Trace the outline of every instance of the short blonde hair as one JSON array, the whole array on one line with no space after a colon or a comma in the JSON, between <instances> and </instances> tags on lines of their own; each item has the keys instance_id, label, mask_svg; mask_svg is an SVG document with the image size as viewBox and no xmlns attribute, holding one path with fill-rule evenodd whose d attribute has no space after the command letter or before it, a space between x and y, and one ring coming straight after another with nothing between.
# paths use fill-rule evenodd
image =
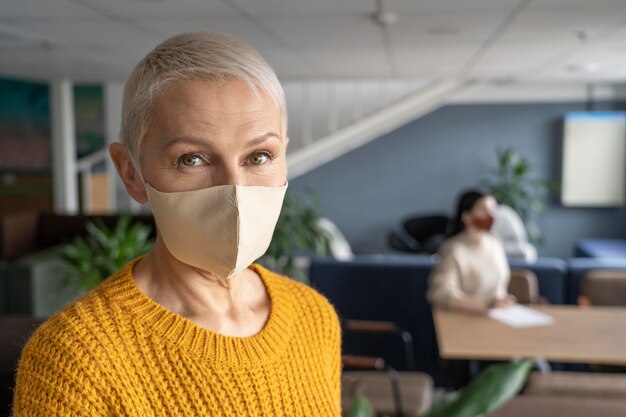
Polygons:
<instances>
[{"instance_id":1,"label":"short blonde hair","mask_svg":"<svg viewBox=\"0 0 626 417\"><path fill-rule=\"evenodd\" d=\"M283 133L286 134L287 124L287 115L284 91L273 69L254 48L245 42L233 36L221 33L209 32L190 32L173 36L157 46L142 59L133 70L125 84L122 107L122 117L120 139L129 150L135 162L140 163L139 153L150 122L150 114L155 100L166 85L185 80L196 80L225 81L231 79L236 79L246 82L260 99L259 89L266 92L280 111Z\"/></svg>"}]
</instances>

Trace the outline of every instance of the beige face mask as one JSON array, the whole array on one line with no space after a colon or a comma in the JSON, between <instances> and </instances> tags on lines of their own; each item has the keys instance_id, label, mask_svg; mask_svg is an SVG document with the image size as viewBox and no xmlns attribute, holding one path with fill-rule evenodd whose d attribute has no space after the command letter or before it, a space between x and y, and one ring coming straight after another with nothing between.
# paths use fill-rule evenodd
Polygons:
<instances>
[{"instance_id":1,"label":"beige face mask","mask_svg":"<svg viewBox=\"0 0 626 417\"><path fill-rule=\"evenodd\" d=\"M228 278L242 271L267 251L279 216L287 187L287 183L282 187L224 185L189 191L167 193L161 192L146 184L148 199L154 215L159 232L168 250L178 259L187 264Z\"/></svg>"}]
</instances>

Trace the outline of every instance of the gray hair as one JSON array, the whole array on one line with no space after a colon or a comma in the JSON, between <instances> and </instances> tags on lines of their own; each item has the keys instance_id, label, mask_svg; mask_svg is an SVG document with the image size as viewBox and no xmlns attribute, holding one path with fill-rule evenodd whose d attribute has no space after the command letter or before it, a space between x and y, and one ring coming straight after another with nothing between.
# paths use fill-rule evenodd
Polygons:
<instances>
[{"instance_id":1,"label":"gray hair","mask_svg":"<svg viewBox=\"0 0 626 417\"><path fill-rule=\"evenodd\" d=\"M157 46L140 61L129 76L124 89L120 138L129 150L134 160L140 164L139 153L150 122L150 114L156 98L165 86L178 81L191 80L225 81L232 79L238 79L248 84L256 96L260 98L259 90L266 92L280 111L282 126L282 133L286 135L287 123L287 115L284 91L273 69L254 48L245 42L233 36L221 33L209 32L192 32L176 35L166 40Z\"/></svg>"}]
</instances>

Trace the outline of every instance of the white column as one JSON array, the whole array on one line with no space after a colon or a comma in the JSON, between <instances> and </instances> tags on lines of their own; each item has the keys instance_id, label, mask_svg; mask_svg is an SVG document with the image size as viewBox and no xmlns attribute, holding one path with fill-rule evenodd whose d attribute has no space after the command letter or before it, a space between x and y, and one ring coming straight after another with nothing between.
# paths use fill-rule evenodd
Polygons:
<instances>
[{"instance_id":1,"label":"white column","mask_svg":"<svg viewBox=\"0 0 626 417\"><path fill-rule=\"evenodd\" d=\"M119 82L107 82L103 84L104 129L105 139L105 144L108 153L108 146L112 143L118 141L121 123L122 104L123 94L123 83ZM108 182L108 190L109 210L113 212L129 209L130 202L126 201L124 205L117 197L127 195L125 190L110 156L107 156L105 165Z\"/></svg>"},{"instance_id":2,"label":"white column","mask_svg":"<svg viewBox=\"0 0 626 417\"><path fill-rule=\"evenodd\" d=\"M54 209L56 213L73 214L79 212L76 164L76 147L75 124L73 94L73 86L71 81L67 79L52 81L51 86L51 105L52 157L53 189Z\"/></svg>"}]
</instances>

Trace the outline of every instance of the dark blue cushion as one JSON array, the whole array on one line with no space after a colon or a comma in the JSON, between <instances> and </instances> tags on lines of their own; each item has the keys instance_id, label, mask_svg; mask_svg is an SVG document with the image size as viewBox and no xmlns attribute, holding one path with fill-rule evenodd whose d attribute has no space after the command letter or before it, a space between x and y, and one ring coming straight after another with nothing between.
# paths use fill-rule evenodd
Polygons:
<instances>
[{"instance_id":1,"label":"dark blue cushion","mask_svg":"<svg viewBox=\"0 0 626 417\"><path fill-rule=\"evenodd\" d=\"M575 249L575 257L581 257L608 258L626 258L626 239L581 239L576 242Z\"/></svg>"}]
</instances>

